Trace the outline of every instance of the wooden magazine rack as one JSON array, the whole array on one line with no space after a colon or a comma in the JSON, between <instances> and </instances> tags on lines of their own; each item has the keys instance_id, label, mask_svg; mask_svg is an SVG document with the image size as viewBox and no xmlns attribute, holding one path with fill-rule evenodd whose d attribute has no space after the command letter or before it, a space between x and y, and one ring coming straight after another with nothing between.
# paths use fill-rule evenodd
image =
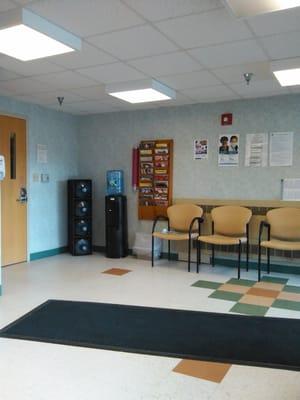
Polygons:
<instances>
[{"instance_id":1,"label":"wooden magazine rack","mask_svg":"<svg viewBox=\"0 0 300 400\"><path fill-rule=\"evenodd\" d=\"M145 140L140 142L139 149L139 172L138 215L140 220L152 220L158 215L166 215L167 208L172 204L173 178L173 140L168 139L162 140Z\"/></svg>"}]
</instances>

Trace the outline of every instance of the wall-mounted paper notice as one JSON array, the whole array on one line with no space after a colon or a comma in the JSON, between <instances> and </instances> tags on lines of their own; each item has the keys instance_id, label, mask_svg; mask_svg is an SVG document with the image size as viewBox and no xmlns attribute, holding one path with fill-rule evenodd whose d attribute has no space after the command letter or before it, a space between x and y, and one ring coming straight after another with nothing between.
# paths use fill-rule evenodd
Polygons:
<instances>
[{"instance_id":1,"label":"wall-mounted paper notice","mask_svg":"<svg viewBox=\"0 0 300 400\"><path fill-rule=\"evenodd\" d=\"M245 166L250 167L266 167L268 159L268 133L258 133L256 134L247 134L246 139L246 149L245 162Z\"/></svg>"},{"instance_id":2,"label":"wall-mounted paper notice","mask_svg":"<svg viewBox=\"0 0 300 400\"><path fill-rule=\"evenodd\" d=\"M293 132L278 132L274 133L270 133L270 166L292 166L293 162Z\"/></svg>"},{"instance_id":3,"label":"wall-mounted paper notice","mask_svg":"<svg viewBox=\"0 0 300 400\"><path fill-rule=\"evenodd\" d=\"M47 145L37 144L37 163L47 163L48 161L48 154Z\"/></svg>"},{"instance_id":4,"label":"wall-mounted paper notice","mask_svg":"<svg viewBox=\"0 0 300 400\"><path fill-rule=\"evenodd\" d=\"M282 182L282 200L293 201L299 201L300 199L300 178L291 178L287 179L283 179Z\"/></svg>"}]
</instances>

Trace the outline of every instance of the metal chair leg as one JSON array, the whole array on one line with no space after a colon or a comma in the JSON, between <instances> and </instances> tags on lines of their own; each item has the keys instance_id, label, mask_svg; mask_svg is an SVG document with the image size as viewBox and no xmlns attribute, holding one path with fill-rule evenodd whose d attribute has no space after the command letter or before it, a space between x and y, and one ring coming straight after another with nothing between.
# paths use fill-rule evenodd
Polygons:
<instances>
[{"instance_id":1,"label":"metal chair leg","mask_svg":"<svg viewBox=\"0 0 300 400\"><path fill-rule=\"evenodd\" d=\"M151 264L153 268L154 265L154 237L152 234L152 241L151 256Z\"/></svg>"},{"instance_id":2,"label":"metal chair leg","mask_svg":"<svg viewBox=\"0 0 300 400\"><path fill-rule=\"evenodd\" d=\"M246 270L248 273L249 267L249 242L247 239L246 250Z\"/></svg>"},{"instance_id":3,"label":"metal chair leg","mask_svg":"<svg viewBox=\"0 0 300 400\"><path fill-rule=\"evenodd\" d=\"M267 273L270 274L270 250L268 247L267 252Z\"/></svg>"},{"instance_id":4,"label":"metal chair leg","mask_svg":"<svg viewBox=\"0 0 300 400\"><path fill-rule=\"evenodd\" d=\"M238 250L238 279L240 279L241 262L241 241L239 241Z\"/></svg>"},{"instance_id":5,"label":"metal chair leg","mask_svg":"<svg viewBox=\"0 0 300 400\"><path fill-rule=\"evenodd\" d=\"M199 273L199 266L201 263L201 243L198 239L197 242L197 273Z\"/></svg>"},{"instance_id":6,"label":"metal chair leg","mask_svg":"<svg viewBox=\"0 0 300 400\"><path fill-rule=\"evenodd\" d=\"M190 272L190 268L191 254L191 239L189 239L188 244L188 272Z\"/></svg>"},{"instance_id":7,"label":"metal chair leg","mask_svg":"<svg viewBox=\"0 0 300 400\"><path fill-rule=\"evenodd\" d=\"M259 244L258 253L258 281L262 280L261 279L261 247Z\"/></svg>"},{"instance_id":8,"label":"metal chair leg","mask_svg":"<svg viewBox=\"0 0 300 400\"><path fill-rule=\"evenodd\" d=\"M169 239L168 241L168 260L169 262L171 258L170 251L170 247L171 243Z\"/></svg>"},{"instance_id":9,"label":"metal chair leg","mask_svg":"<svg viewBox=\"0 0 300 400\"><path fill-rule=\"evenodd\" d=\"M212 267L216 266L215 265L215 247L216 246L212 245Z\"/></svg>"}]
</instances>

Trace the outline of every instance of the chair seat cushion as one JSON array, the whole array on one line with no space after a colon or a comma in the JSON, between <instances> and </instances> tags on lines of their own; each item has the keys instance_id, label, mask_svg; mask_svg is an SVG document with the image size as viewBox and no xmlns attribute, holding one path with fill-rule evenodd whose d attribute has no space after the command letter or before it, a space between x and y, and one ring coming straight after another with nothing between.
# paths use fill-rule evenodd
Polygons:
<instances>
[{"instance_id":1,"label":"chair seat cushion","mask_svg":"<svg viewBox=\"0 0 300 400\"><path fill-rule=\"evenodd\" d=\"M172 231L170 232L154 232L153 235L155 237L166 240L189 240L189 235L188 233ZM192 233L191 237L195 240L198 236L198 234L196 233Z\"/></svg>"},{"instance_id":2,"label":"chair seat cushion","mask_svg":"<svg viewBox=\"0 0 300 400\"><path fill-rule=\"evenodd\" d=\"M295 251L300 250L300 243L299 241L295 242L291 241L284 241L276 239L272 239L270 240L261 242L261 246L266 248L282 250L286 250Z\"/></svg>"},{"instance_id":3,"label":"chair seat cushion","mask_svg":"<svg viewBox=\"0 0 300 400\"><path fill-rule=\"evenodd\" d=\"M246 237L232 237L215 234L212 235L200 236L199 236L198 240L209 244L220 245L238 245L240 240L243 244L244 243L248 242Z\"/></svg>"}]
</instances>

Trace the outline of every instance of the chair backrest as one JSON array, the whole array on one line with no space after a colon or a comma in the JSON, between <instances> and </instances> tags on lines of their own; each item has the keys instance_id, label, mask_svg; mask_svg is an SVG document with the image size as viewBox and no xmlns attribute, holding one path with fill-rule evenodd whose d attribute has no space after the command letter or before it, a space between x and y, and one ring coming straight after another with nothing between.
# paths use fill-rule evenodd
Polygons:
<instances>
[{"instance_id":1,"label":"chair backrest","mask_svg":"<svg viewBox=\"0 0 300 400\"><path fill-rule=\"evenodd\" d=\"M252 215L252 211L247 208L239 206L221 206L213 209L211 213L212 219L214 223L214 233L228 236L237 237L242 236L246 234L246 227L249 222Z\"/></svg>"},{"instance_id":2,"label":"chair backrest","mask_svg":"<svg viewBox=\"0 0 300 400\"><path fill-rule=\"evenodd\" d=\"M267 212L266 217L267 221L271 227L271 237L283 240L295 241L300 240L300 208L288 208L280 208L271 210Z\"/></svg>"},{"instance_id":3,"label":"chair backrest","mask_svg":"<svg viewBox=\"0 0 300 400\"><path fill-rule=\"evenodd\" d=\"M167 210L167 214L169 218L170 226L171 229L182 232L188 232L193 218L197 217L201 217L203 214L203 210L201 207L194 204L190 204L177 204L170 206ZM197 223L194 224L194 231L198 227Z\"/></svg>"}]
</instances>

